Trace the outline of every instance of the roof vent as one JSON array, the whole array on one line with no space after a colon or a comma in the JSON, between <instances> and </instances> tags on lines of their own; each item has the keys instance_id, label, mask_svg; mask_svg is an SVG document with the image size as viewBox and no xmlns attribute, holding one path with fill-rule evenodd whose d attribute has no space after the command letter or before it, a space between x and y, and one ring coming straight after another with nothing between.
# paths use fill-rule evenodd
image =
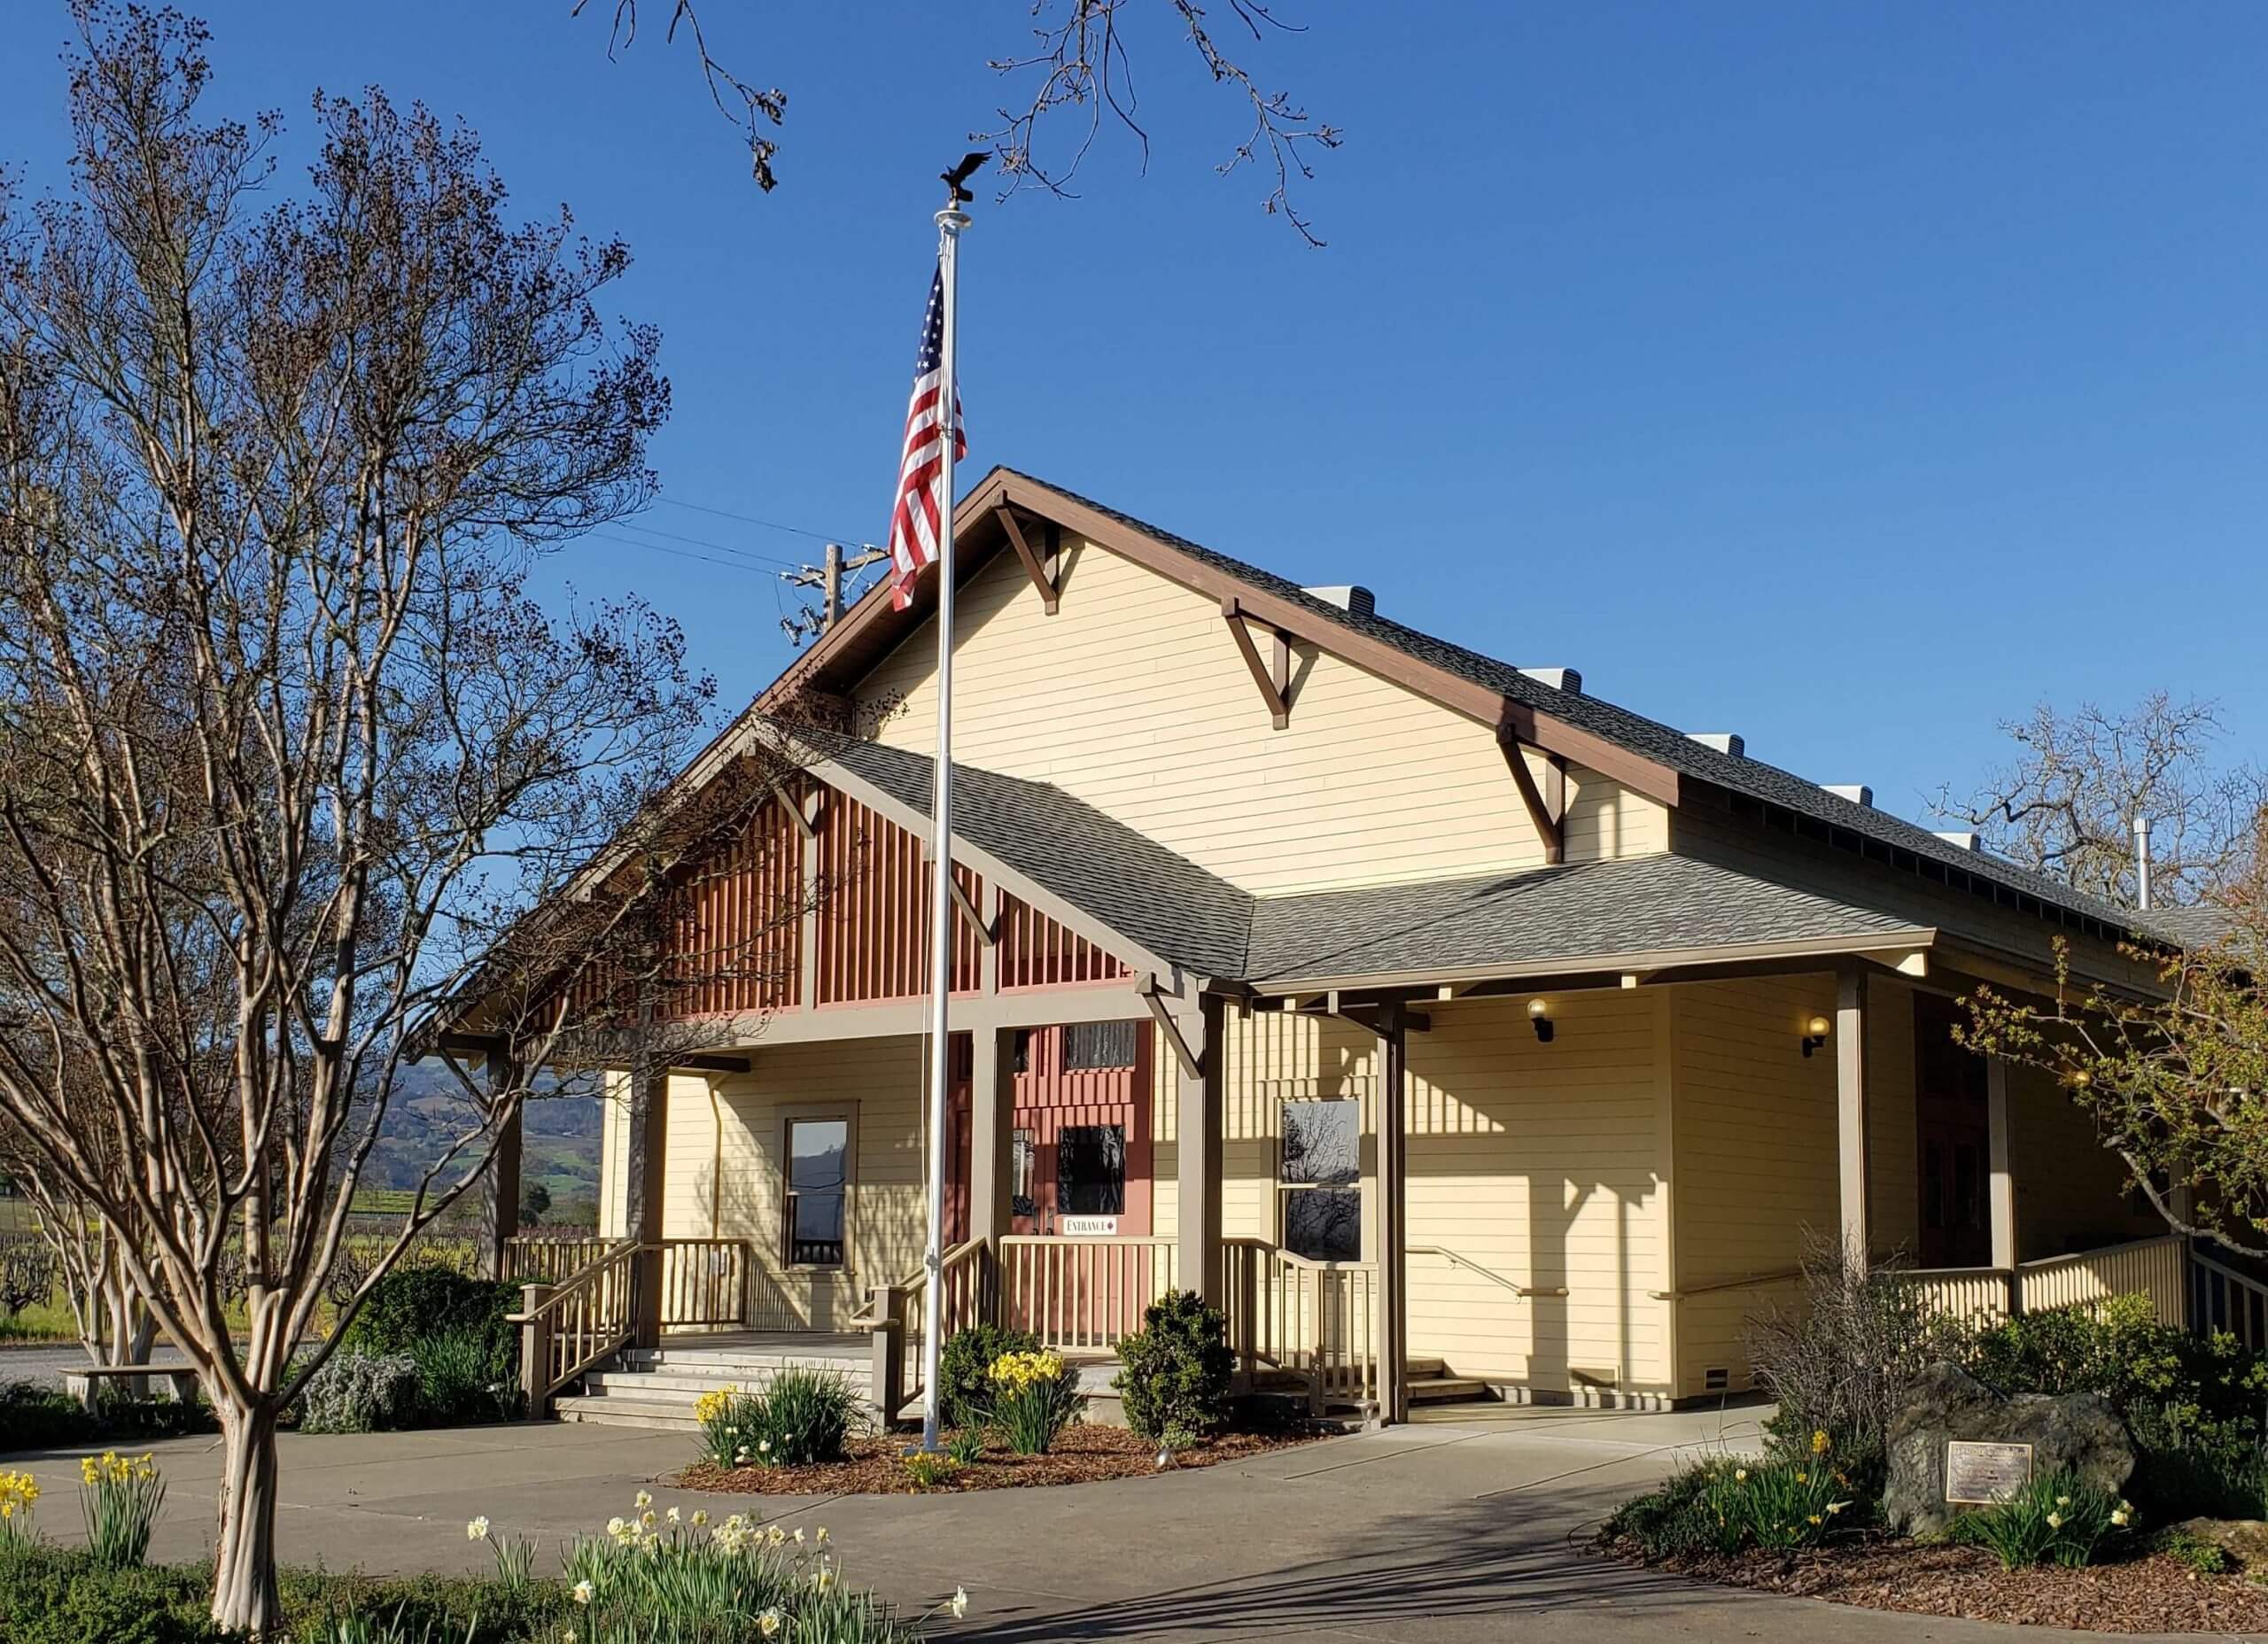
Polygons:
<instances>
[{"instance_id":1,"label":"roof vent","mask_svg":"<svg viewBox=\"0 0 2268 1644\"><path fill-rule=\"evenodd\" d=\"M1980 848L1980 835L1976 830L1964 831L1938 831L1934 836L1946 842L1968 851L1977 851Z\"/></svg>"},{"instance_id":2,"label":"roof vent","mask_svg":"<svg viewBox=\"0 0 2268 1644\"><path fill-rule=\"evenodd\" d=\"M1375 596L1370 589L1355 585L1309 586L1301 590L1311 596L1339 607L1357 616L1369 617L1375 616Z\"/></svg>"},{"instance_id":3,"label":"roof vent","mask_svg":"<svg viewBox=\"0 0 2268 1644\"><path fill-rule=\"evenodd\" d=\"M1736 757L1744 756L1744 740L1739 733L1689 733L1689 739L1716 751Z\"/></svg>"},{"instance_id":4,"label":"roof vent","mask_svg":"<svg viewBox=\"0 0 2268 1644\"><path fill-rule=\"evenodd\" d=\"M1822 784L1823 790L1861 806L1872 808L1873 797L1870 787L1860 784L1849 785Z\"/></svg>"},{"instance_id":5,"label":"roof vent","mask_svg":"<svg viewBox=\"0 0 2268 1644\"><path fill-rule=\"evenodd\" d=\"M1544 667L1541 668L1522 668L1518 670L1521 674L1555 689L1572 694L1581 694L1583 678L1578 670L1563 667Z\"/></svg>"}]
</instances>

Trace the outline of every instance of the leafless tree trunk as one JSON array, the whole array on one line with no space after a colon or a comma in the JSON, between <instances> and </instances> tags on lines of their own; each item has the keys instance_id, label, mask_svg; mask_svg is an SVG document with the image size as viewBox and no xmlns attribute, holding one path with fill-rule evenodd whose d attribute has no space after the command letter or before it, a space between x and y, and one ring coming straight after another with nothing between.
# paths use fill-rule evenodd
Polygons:
<instances>
[{"instance_id":1,"label":"leafless tree trunk","mask_svg":"<svg viewBox=\"0 0 2268 1644\"><path fill-rule=\"evenodd\" d=\"M517 226L472 136L384 98L317 100L322 151L306 186L278 199L264 151L277 125L203 121L206 32L173 14L103 12L86 0L70 88L76 152L71 196L30 206L0 198L0 1123L103 1232L103 1257L195 1366L225 1432L213 1616L225 1630L265 1632L279 1620L273 1555L277 1419L331 1346L307 1343L399 1067L443 1003L478 994L484 1026L540 1068L610 971L612 934L703 835L656 798L682 762L711 693L687 672L677 630L634 603L548 616L527 596L526 569L544 546L647 500L646 440L668 407L651 331L602 323L597 301L628 265L622 244L579 240L566 218ZM400 1229L341 1308L343 1323L419 1232L473 1183L527 1093L524 1077L501 1089L466 1080L475 1117L423 1179ZM716 807L777 780L751 748ZM561 895L602 845L620 871ZM143 1327L124 1303L105 1338L131 1343Z\"/></svg>"}]
</instances>

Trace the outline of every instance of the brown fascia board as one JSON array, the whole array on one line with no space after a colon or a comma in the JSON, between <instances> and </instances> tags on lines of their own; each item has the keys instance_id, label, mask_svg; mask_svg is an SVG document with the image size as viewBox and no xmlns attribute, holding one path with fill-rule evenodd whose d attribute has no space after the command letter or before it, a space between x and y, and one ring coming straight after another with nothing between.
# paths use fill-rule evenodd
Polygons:
<instances>
[{"instance_id":1,"label":"brown fascia board","mask_svg":"<svg viewBox=\"0 0 2268 1644\"><path fill-rule=\"evenodd\" d=\"M1045 485L996 469L963 500L956 513L956 543L972 551L957 558L958 578L964 583L1006 544L993 510L1014 507L1052 520L1088 540L1215 601L1235 599L1241 612L1527 745L1568 759L1673 808L1680 802L1680 773L1607 740L1573 726L1237 578ZM928 616L921 608L900 614L890 605L887 583L877 586L757 700L757 709L783 700L802 686L830 683L839 688L869 669Z\"/></svg>"}]
</instances>

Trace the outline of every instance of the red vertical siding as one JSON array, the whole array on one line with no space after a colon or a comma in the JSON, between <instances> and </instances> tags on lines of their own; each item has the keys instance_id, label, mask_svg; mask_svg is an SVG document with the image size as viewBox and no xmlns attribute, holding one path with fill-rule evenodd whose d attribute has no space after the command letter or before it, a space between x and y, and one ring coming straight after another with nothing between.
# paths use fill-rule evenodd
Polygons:
<instances>
[{"instance_id":1,"label":"red vertical siding","mask_svg":"<svg viewBox=\"0 0 2268 1644\"><path fill-rule=\"evenodd\" d=\"M1004 989L1045 988L1123 979L1130 973L1122 963L1045 914L1014 897L1002 895L999 986Z\"/></svg>"},{"instance_id":2,"label":"red vertical siding","mask_svg":"<svg viewBox=\"0 0 2268 1644\"><path fill-rule=\"evenodd\" d=\"M930 875L920 837L843 795L835 795L827 807L819 842L824 896L819 916L817 1002L823 1004L908 997L927 992ZM975 990L981 973L981 944L975 928L955 912L952 989L959 993ZM981 905L982 880L966 866L955 865L954 875L975 903Z\"/></svg>"}]
</instances>

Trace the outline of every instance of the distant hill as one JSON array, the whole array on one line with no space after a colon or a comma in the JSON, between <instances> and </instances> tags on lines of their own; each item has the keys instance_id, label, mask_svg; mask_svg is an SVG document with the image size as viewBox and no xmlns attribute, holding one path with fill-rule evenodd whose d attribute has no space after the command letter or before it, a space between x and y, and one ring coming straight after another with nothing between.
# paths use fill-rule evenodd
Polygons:
<instances>
[{"instance_id":1,"label":"distant hill","mask_svg":"<svg viewBox=\"0 0 2268 1644\"><path fill-rule=\"evenodd\" d=\"M400 1071L388 1112L361 1179L365 1189L397 1190L415 1187L422 1175L454 1141L478 1124L478 1113L454 1077L437 1062L406 1065ZM595 1204L599 1177L601 1107L594 1097L540 1097L526 1104L524 1118L524 1183L541 1183L550 1192L556 1217Z\"/></svg>"}]
</instances>

